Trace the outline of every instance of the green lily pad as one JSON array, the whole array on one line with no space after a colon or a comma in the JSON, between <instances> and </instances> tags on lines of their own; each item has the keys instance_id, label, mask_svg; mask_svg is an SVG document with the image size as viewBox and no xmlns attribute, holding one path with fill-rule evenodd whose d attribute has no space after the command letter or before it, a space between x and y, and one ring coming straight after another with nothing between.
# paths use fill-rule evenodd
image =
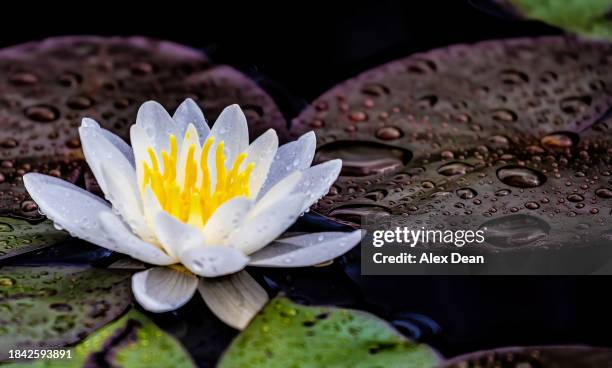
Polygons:
<instances>
[{"instance_id":1,"label":"green lily pad","mask_svg":"<svg viewBox=\"0 0 612 368\"><path fill-rule=\"evenodd\" d=\"M84 338L93 331L113 320L127 308L132 300L130 288L130 273L125 271L97 269L83 266L55 266L53 267L1 267L0 272L0 360L7 359L9 349L35 349L60 347L75 343Z\"/></svg>"},{"instance_id":2,"label":"green lily pad","mask_svg":"<svg viewBox=\"0 0 612 368\"><path fill-rule=\"evenodd\" d=\"M519 12L530 18L542 21L549 24L580 34L597 38L612 39L612 1L607 0L509 0L507 1L515 6Z\"/></svg>"},{"instance_id":3,"label":"green lily pad","mask_svg":"<svg viewBox=\"0 0 612 368\"><path fill-rule=\"evenodd\" d=\"M161 330L145 316L133 309L128 313L118 320L98 330L71 350L71 359L43 359L30 363L16 363L5 366L14 368L25 367L39 368L50 367L74 368L79 367L166 367L179 368L196 367L188 354L178 341L168 334Z\"/></svg>"},{"instance_id":4,"label":"green lily pad","mask_svg":"<svg viewBox=\"0 0 612 368\"><path fill-rule=\"evenodd\" d=\"M8 217L0 217L0 259L8 258L14 256L41 248L59 243L67 237L67 233L55 229L51 221L45 221L37 224L33 224L27 221Z\"/></svg>"},{"instance_id":5,"label":"green lily pad","mask_svg":"<svg viewBox=\"0 0 612 368\"><path fill-rule=\"evenodd\" d=\"M330 307L311 307L295 304L286 298L280 297L271 301L251 323L233 342L219 362L219 368L242 367L290 368L295 367L349 367L353 368L366 367L400 367L404 368L417 367L421 368L434 367L438 362L437 354L428 346L411 341L392 328L384 321L366 312Z\"/></svg>"}]
</instances>

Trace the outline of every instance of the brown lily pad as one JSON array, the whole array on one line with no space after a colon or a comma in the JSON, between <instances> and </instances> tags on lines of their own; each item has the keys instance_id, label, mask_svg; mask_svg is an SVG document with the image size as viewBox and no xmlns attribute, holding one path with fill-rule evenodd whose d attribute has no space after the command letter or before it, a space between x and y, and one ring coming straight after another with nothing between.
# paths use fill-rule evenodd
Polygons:
<instances>
[{"instance_id":1,"label":"brown lily pad","mask_svg":"<svg viewBox=\"0 0 612 368\"><path fill-rule=\"evenodd\" d=\"M118 37L108 38L84 36L52 38L0 50L0 158L0 214L15 215L36 219L42 217L32 206L20 180L25 172L36 171L58 176L80 184L86 182L92 187L90 178L83 179L82 155L77 129L83 116L94 118L104 127L128 139L129 126L135 121L137 110L141 103L154 99L171 111L187 97L195 99L204 110L208 120L212 122L226 105L237 103L243 107L250 125L251 134L255 136L271 127L276 128L282 138L286 133L286 123L271 98L251 80L231 67L213 64L203 53L182 45L139 37L122 38Z\"/></svg>"},{"instance_id":2,"label":"brown lily pad","mask_svg":"<svg viewBox=\"0 0 612 368\"><path fill-rule=\"evenodd\" d=\"M558 346L554 347L526 347L506 348L472 353L451 359L444 363L440 368L495 368L499 367L510 368L536 367L541 368L578 368L609 367L612 360L612 349L583 347L577 346Z\"/></svg>"},{"instance_id":3,"label":"brown lily pad","mask_svg":"<svg viewBox=\"0 0 612 368\"><path fill-rule=\"evenodd\" d=\"M612 103L609 87L612 83L612 45L559 37L484 42L473 45L457 45L412 56L380 66L343 83L317 98L293 123L292 132L296 135L314 128L318 138L317 159L343 158L345 166L331 192L312 209L330 217L358 225L362 215L379 215L398 226L478 228L490 221L506 220L511 224L488 223L505 230L522 228L514 220L538 225L526 239L539 240L538 244L553 247L561 243L610 238L608 226L612 204L612 134L605 116ZM506 241L499 232L491 235L502 249ZM515 235L514 239L524 240L523 234Z\"/></svg>"}]
</instances>

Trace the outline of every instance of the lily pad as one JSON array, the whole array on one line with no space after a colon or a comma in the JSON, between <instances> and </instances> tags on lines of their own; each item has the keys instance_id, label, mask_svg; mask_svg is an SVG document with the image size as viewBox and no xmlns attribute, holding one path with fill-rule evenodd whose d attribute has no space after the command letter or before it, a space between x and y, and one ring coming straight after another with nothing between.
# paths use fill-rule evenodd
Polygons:
<instances>
[{"instance_id":1,"label":"lily pad","mask_svg":"<svg viewBox=\"0 0 612 368\"><path fill-rule=\"evenodd\" d=\"M415 367L424 368L436 366L438 359L437 354L428 346L411 341L392 328L384 321L366 312L329 307L308 307L295 304L282 296L271 301L239 336L231 344L219 363L219 368L234 367L265 367L269 368L280 367L349 367L353 368L378 366L383 367Z\"/></svg>"},{"instance_id":2,"label":"lily pad","mask_svg":"<svg viewBox=\"0 0 612 368\"><path fill-rule=\"evenodd\" d=\"M145 316L139 312L133 309L120 319L101 328L71 350L72 359L54 359L38 360L31 364L25 363L10 364L5 367L23 367L41 368L46 367L52 368L57 367L67 368L76 367L141 367L145 366L186 368L195 366L187 352L174 338L161 330Z\"/></svg>"},{"instance_id":3,"label":"lily pad","mask_svg":"<svg viewBox=\"0 0 612 368\"><path fill-rule=\"evenodd\" d=\"M318 98L292 122L295 135L314 128L318 137L317 161L343 157L343 171L329 194L314 206L313 210L338 220L359 226L362 216L370 215L393 223L389 227L416 225L431 228L478 228L490 221L513 221L508 216L518 215L536 217L530 222L546 224L544 234L536 225L533 236L540 246L556 247L566 244L582 244L609 239L609 217L612 206L612 133L607 113L612 103L612 97L605 86L612 85L612 45L557 37L482 42L474 45L457 45L412 56L380 66L335 87ZM497 239L497 248L504 247L499 232L492 237Z\"/></svg>"},{"instance_id":4,"label":"lily pad","mask_svg":"<svg viewBox=\"0 0 612 368\"><path fill-rule=\"evenodd\" d=\"M36 219L42 218L25 192L21 179L24 173L32 171L42 172L95 188L90 177L85 177L77 128L83 116L94 118L103 126L127 140L129 135L129 127L135 120L137 109L144 101L155 99L172 111L187 97L191 97L203 107L209 121L214 121L223 108L230 104L239 103L245 111L253 137L273 126L283 137L287 124L270 96L244 75L228 66L214 64L200 51L170 42L137 37L124 38L118 37L109 38L84 36L50 38L39 42L32 42L0 50L0 88L3 92L0 100L0 213Z\"/></svg>"},{"instance_id":5,"label":"lily pad","mask_svg":"<svg viewBox=\"0 0 612 368\"><path fill-rule=\"evenodd\" d=\"M59 243L67 237L67 233L55 229L51 221L46 221L39 223L33 224L27 221L13 218L0 216L0 259L7 258L34 250Z\"/></svg>"},{"instance_id":6,"label":"lily pad","mask_svg":"<svg viewBox=\"0 0 612 368\"><path fill-rule=\"evenodd\" d=\"M67 266L32 267L9 267L0 267L0 360L7 359L9 349L36 349L60 347L75 343L84 338L93 331L116 318L131 304L130 273L126 271L97 269L87 267Z\"/></svg>"},{"instance_id":7,"label":"lily pad","mask_svg":"<svg viewBox=\"0 0 612 368\"><path fill-rule=\"evenodd\" d=\"M529 18L539 20L572 32L592 37L612 40L612 1L606 0L502 0L501 3L507 6L514 6L517 12Z\"/></svg>"},{"instance_id":8,"label":"lily pad","mask_svg":"<svg viewBox=\"0 0 612 368\"><path fill-rule=\"evenodd\" d=\"M497 367L520 368L524 367L559 368L580 368L607 367L612 359L612 349L583 347L579 346L554 346L550 347L519 347L505 348L473 353L454 358L444 363L440 368L492 368Z\"/></svg>"}]
</instances>

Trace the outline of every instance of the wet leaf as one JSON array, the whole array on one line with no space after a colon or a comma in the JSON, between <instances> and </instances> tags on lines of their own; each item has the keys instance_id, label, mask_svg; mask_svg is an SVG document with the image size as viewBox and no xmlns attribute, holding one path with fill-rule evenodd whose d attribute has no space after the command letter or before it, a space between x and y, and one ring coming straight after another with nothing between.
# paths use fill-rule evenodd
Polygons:
<instances>
[{"instance_id":1,"label":"wet leaf","mask_svg":"<svg viewBox=\"0 0 612 368\"><path fill-rule=\"evenodd\" d=\"M68 236L65 232L56 230L51 221L46 221L39 223L33 224L27 221L13 218L0 216L0 259L8 258L17 255L59 243Z\"/></svg>"},{"instance_id":2,"label":"wet leaf","mask_svg":"<svg viewBox=\"0 0 612 368\"><path fill-rule=\"evenodd\" d=\"M574 368L607 367L612 359L612 349L582 347L578 346L559 346L557 347L528 347L506 348L472 353L451 359L443 364L440 368L483 368L506 367L510 368L537 367Z\"/></svg>"},{"instance_id":3,"label":"wet leaf","mask_svg":"<svg viewBox=\"0 0 612 368\"><path fill-rule=\"evenodd\" d=\"M506 3L512 4L519 13L523 14L528 18L539 20L572 32L592 37L611 40L612 38L612 1L608 0L549 0L545 1L539 0L507 0Z\"/></svg>"},{"instance_id":4,"label":"wet leaf","mask_svg":"<svg viewBox=\"0 0 612 368\"><path fill-rule=\"evenodd\" d=\"M257 135L271 127L275 127L281 136L285 135L286 123L273 101L258 85L236 70L224 65L215 65L201 52L182 45L139 37L123 38L109 38L78 36L52 38L39 42L32 42L0 50L0 88L3 92L0 100L0 214L16 215L34 219L42 218L25 192L21 179L24 173L32 171L44 172L80 184L94 191L96 186L90 175L85 175L77 129L83 116L94 118L104 127L127 139L129 126L135 121L137 109L144 101L155 99L172 111L187 97L193 98L204 108L208 121L213 122L224 107L237 102L245 110L252 135Z\"/></svg>"},{"instance_id":5,"label":"wet leaf","mask_svg":"<svg viewBox=\"0 0 612 368\"><path fill-rule=\"evenodd\" d=\"M9 267L0 267L0 360L6 359L9 349L35 349L59 347L75 343L121 314L131 304L130 273L126 271L97 269L85 267L67 266L27 267Z\"/></svg>"},{"instance_id":6,"label":"wet leaf","mask_svg":"<svg viewBox=\"0 0 612 368\"><path fill-rule=\"evenodd\" d=\"M296 136L312 128L317 132L318 146L316 160L343 158L343 172L328 194L312 208L331 218L358 225L364 215L375 215L389 226L423 226L427 228L464 229L495 225L491 247L501 249L529 244L553 248L568 244L585 244L609 241L612 231L608 225L612 207L612 133L610 119L606 114L612 104L612 97L605 87L612 84L612 45L558 37L489 41L473 45L458 45L411 56L368 71L335 87L315 100L292 124Z\"/></svg>"},{"instance_id":7,"label":"wet leaf","mask_svg":"<svg viewBox=\"0 0 612 368\"><path fill-rule=\"evenodd\" d=\"M353 368L379 366L390 367L418 367L423 368L435 366L438 360L436 353L428 346L412 342L392 328L385 321L365 312L328 307L308 307L295 304L284 297L273 299L241 334L232 343L220 361L219 367L283 367L349 367Z\"/></svg>"},{"instance_id":8,"label":"wet leaf","mask_svg":"<svg viewBox=\"0 0 612 368\"><path fill-rule=\"evenodd\" d=\"M173 337L161 330L145 316L133 309L120 319L101 328L72 349L72 359L56 359L40 360L30 364L24 363L10 364L6 367L51 367L60 367L65 368L78 367L145 367L145 366L186 368L195 366L187 352Z\"/></svg>"}]
</instances>

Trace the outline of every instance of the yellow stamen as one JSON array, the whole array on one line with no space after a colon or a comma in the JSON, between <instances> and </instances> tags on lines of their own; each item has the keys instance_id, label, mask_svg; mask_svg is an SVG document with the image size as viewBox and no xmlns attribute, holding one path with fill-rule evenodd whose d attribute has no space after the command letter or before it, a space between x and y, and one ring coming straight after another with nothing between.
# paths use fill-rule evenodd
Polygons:
<instances>
[{"instance_id":1,"label":"yellow stamen","mask_svg":"<svg viewBox=\"0 0 612 368\"><path fill-rule=\"evenodd\" d=\"M224 152L224 141L218 142L214 152L213 167L209 166L208 159L215 141L212 137L208 138L199 153L199 145L188 142L190 138L187 133L183 140L182 146L189 144L184 164L184 175L180 175L177 171L180 166L178 155L178 146L176 136L170 134L169 141L169 152L163 149L158 155L152 147L147 147L148 161L143 160L143 176L141 185L143 196L146 188L150 187L163 209L176 218L183 222L202 228L218 207L227 201L238 196L250 197L250 177L254 167L254 163L250 163L240 170L248 155L244 152L239 154L233 163L227 163L227 158ZM213 186L211 174L213 170L217 175ZM177 181L179 177L183 178L182 184Z\"/></svg>"}]
</instances>

